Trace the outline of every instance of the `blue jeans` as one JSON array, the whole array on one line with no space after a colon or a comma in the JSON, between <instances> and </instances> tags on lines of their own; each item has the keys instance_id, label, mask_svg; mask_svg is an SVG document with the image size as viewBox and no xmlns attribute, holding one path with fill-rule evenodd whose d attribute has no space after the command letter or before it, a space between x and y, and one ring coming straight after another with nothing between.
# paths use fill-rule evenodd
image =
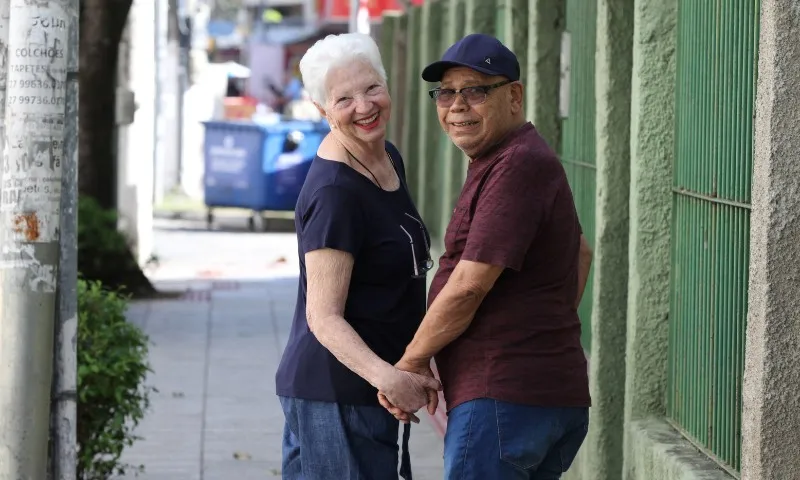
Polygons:
<instances>
[{"instance_id":1,"label":"blue jeans","mask_svg":"<svg viewBox=\"0 0 800 480\"><path fill-rule=\"evenodd\" d=\"M399 422L381 406L356 406L283 397L279 397L285 417L285 423L282 448L283 452L282 478L286 480L398 480L398 442ZM404 430L404 447L407 448L408 430ZM403 470L411 470L406 455Z\"/></svg>"},{"instance_id":2,"label":"blue jeans","mask_svg":"<svg viewBox=\"0 0 800 480\"><path fill-rule=\"evenodd\" d=\"M449 412L445 442L445 480L558 480L570 466L585 438L588 428L588 408L549 408L529 406L497 401L492 399L477 399L459 405Z\"/></svg>"}]
</instances>

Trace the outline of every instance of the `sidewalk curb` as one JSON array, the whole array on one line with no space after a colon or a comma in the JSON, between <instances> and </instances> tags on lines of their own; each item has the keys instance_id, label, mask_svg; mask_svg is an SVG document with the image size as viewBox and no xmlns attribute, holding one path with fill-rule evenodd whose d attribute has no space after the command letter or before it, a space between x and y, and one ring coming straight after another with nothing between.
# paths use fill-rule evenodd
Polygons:
<instances>
[{"instance_id":1,"label":"sidewalk curb","mask_svg":"<svg viewBox=\"0 0 800 480\"><path fill-rule=\"evenodd\" d=\"M207 212L204 210L153 210L153 219L174 220L206 221ZM215 211L214 216L218 218L235 219L248 219L249 213L237 210L230 211L226 211Z\"/></svg>"}]
</instances>

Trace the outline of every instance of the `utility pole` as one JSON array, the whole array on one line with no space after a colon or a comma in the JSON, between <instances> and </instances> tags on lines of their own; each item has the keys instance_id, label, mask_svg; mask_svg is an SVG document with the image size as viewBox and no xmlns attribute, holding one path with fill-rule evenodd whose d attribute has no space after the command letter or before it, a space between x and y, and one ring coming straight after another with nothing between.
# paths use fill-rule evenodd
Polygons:
<instances>
[{"instance_id":1,"label":"utility pole","mask_svg":"<svg viewBox=\"0 0 800 480\"><path fill-rule=\"evenodd\" d=\"M5 115L8 66L8 47L10 12L10 0L0 0L0 204L2 203L3 181L4 170L2 161L5 141ZM0 329L2 328L2 324L0 324ZM0 416L1 421L3 416Z\"/></svg>"},{"instance_id":2,"label":"utility pole","mask_svg":"<svg viewBox=\"0 0 800 480\"><path fill-rule=\"evenodd\" d=\"M0 199L0 480L38 480L46 478L53 360L53 343L59 256L60 215L65 116L65 101L71 0L11 0L8 33L6 98L2 188Z\"/></svg>"},{"instance_id":3,"label":"utility pole","mask_svg":"<svg viewBox=\"0 0 800 480\"><path fill-rule=\"evenodd\" d=\"M77 294L78 258L77 232L78 226L78 154L79 132L78 98L79 38L79 0L69 0L66 5L66 19L68 23L67 64L66 79L64 133L64 146L61 183L59 279L57 289L58 312L55 318L54 343L53 394L50 414L51 442L49 480L76 480L77 460L77 353L78 303Z\"/></svg>"}]
</instances>

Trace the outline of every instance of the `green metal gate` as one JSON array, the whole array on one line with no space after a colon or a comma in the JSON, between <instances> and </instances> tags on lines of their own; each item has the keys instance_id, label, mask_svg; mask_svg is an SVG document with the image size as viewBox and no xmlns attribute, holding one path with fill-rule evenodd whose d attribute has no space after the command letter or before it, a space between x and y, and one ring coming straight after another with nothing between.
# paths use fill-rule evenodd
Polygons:
<instances>
[{"instance_id":1,"label":"green metal gate","mask_svg":"<svg viewBox=\"0 0 800 480\"><path fill-rule=\"evenodd\" d=\"M566 7L566 29L562 50L562 69L566 75L567 92L562 92L568 104L562 106L562 123L561 156L572 190L577 210L585 237L594 247L595 226L596 167L595 162L595 61L597 0L568 0ZM590 274L578 313L582 323L582 343L585 350L589 351L591 342L592 290L592 274Z\"/></svg>"},{"instance_id":2,"label":"green metal gate","mask_svg":"<svg viewBox=\"0 0 800 480\"><path fill-rule=\"evenodd\" d=\"M676 126L673 206L669 369L668 374L668 417L680 431L733 474L739 470L741 455L741 397L748 284L750 212L753 135L753 112L760 0L679 0L676 102Z\"/></svg>"}]
</instances>

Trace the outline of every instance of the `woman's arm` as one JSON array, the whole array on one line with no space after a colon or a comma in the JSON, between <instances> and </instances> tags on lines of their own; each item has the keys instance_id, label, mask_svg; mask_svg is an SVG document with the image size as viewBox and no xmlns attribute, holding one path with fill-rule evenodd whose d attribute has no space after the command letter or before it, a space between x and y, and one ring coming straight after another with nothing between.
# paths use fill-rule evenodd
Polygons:
<instances>
[{"instance_id":1,"label":"woman's arm","mask_svg":"<svg viewBox=\"0 0 800 480\"><path fill-rule=\"evenodd\" d=\"M380 358L369 348L343 316L354 262L353 256L346 252L325 248L306 253L305 258L307 277L307 298L306 315L309 327L320 343L332 353L341 363L382 392L396 405L406 411L415 411L427 404L426 388L437 390L441 387L436 379L398 370Z\"/></svg>"}]
</instances>

